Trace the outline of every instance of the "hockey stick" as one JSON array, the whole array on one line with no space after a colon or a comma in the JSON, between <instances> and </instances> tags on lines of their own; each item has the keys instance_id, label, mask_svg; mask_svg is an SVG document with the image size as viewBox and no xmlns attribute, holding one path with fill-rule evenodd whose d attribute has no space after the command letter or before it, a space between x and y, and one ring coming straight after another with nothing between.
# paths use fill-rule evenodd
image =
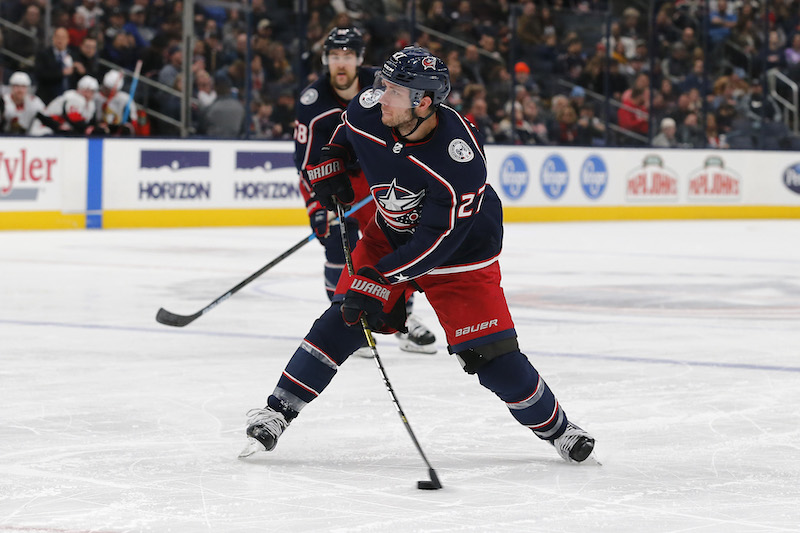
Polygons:
<instances>
[{"instance_id":1,"label":"hockey stick","mask_svg":"<svg viewBox=\"0 0 800 533\"><path fill-rule=\"evenodd\" d=\"M317 236L313 231L310 235L304 238L289 249L255 272L225 293L194 314L188 315L182 315L170 312L163 308L159 309L156 316L157 321L165 325L177 327L184 327L198 318L208 312L273 267L313 240ZM354 205L344 214L339 214L340 217L345 217L355 212L372 200L372 196L368 196L363 199Z\"/></svg>"},{"instance_id":2,"label":"hockey stick","mask_svg":"<svg viewBox=\"0 0 800 533\"><path fill-rule=\"evenodd\" d=\"M362 315L360 320L364 335L371 350L374 359L381 374L384 384L399 415L415 446L429 470L429 474L430 480L421 480L417 482L417 488L424 490L434 490L441 489L442 485L435 471L428 460L419 443L405 415L384 368L380 358L372 332L367 322L366 318ZM342 244L348 272L352 277L355 273L349 243L345 232L340 232L342 235ZM337 204L337 209L340 219L344 216L344 206Z\"/></svg>"},{"instance_id":3,"label":"hockey stick","mask_svg":"<svg viewBox=\"0 0 800 533\"><path fill-rule=\"evenodd\" d=\"M128 100L124 109L123 115L120 123L121 125L126 123L130 114L131 105L133 101L135 92L137 87L142 66L142 60L138 60L136 64L130 89L130 92Z\"/></svg>"}]
</instances>

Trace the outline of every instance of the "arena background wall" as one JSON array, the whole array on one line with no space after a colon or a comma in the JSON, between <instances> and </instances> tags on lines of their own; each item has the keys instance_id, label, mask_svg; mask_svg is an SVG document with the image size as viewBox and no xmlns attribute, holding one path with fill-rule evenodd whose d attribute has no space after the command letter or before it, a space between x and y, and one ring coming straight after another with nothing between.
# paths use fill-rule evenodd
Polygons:
<instances>
[{"instance_id":1,"label":"arena background wall","mask_svg":"<svg viewBox=\"0 0 800 533\"><path fill-rule=\"evenodd\" d=\"M131 228L209 226L305 225L307 221L292 159L292 142L134 139L59 139L5 138L0 141L0 230L36 229ZM503 200L506 222L734 218L800 218L800 153L790 152L547 147L488 146L486 150L489 181Z\"/></svg>"}]
</instances>

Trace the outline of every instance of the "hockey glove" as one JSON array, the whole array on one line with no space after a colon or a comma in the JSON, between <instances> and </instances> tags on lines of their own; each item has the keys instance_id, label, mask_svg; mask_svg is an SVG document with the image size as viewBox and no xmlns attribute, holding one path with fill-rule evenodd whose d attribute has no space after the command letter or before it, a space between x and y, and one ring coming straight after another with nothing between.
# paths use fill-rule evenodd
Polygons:
<instances>
[{"instance_id":1,"label":"hockey glove","mask_svg":"<svg viewBox=\"0 0 800 533\"><path fill-rule=\"evenodd\" d=\"M311 198L308 203L307 208L311 227L314 233L319 240L321 242L330 235L330 228L328 216L328 210L323 207L317 199Z\"/></svg>"},{"instance_id":2,"label":"hockey glove","mask_svg":"<svg viewBox=\"0 0 800 533\"><path fill-rule=\"evenodd\" d=\"M355 196L345 164L348 155L344 148L333 145L325 145L321 150L320 163L314 166L308 165L305 172L317 199L323 206L331 210L335 210L337 202L346 205L353 203Z\"/></svg>"},{"instance_id":3,"label":"hockey glove","mask_svg":"<svg viewBox=\"0 0 800 533\"><path fill-rule=\"evenodd\" d=\"M374 267L366 266L360 269L356 275L351 278L351 285L344 297L341 308L344 321L350 326L358 325L362 316L366 317L367 323L371 329L382 330L385 324L383 317L383 308L389 298L391 291L391 285Z\"/></svg>"}]
</instances>

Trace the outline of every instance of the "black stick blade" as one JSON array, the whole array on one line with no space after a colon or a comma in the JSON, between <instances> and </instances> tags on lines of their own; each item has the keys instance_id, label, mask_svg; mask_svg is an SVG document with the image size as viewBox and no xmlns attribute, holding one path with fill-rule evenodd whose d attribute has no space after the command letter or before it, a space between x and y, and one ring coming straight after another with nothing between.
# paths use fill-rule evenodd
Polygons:
<instances>
[{"instance_id":1,"label":"black stick blade","mask_svg":"<svg viewBox=\"0 0 800 533\"><path fill-rule=\"evenodd\" d=\"M442 485L437 476L433 468L429 468L430 481L418 481L417 488L421 490L437 490L442 488Z\"/></svg>"},{"instance_id":2,"label":"black stick blade","mask_svg":"<svg viewBox=\"0 0 800 533\"><path fill-rule=\"evenodd\" d=\"M162 324L175 327L183 327L190 323L203 314L201 311L192 315L180 315L170 312L163 308L160 308L157 313L156 318L157 321Z\"/></svg>"}]
</instances>

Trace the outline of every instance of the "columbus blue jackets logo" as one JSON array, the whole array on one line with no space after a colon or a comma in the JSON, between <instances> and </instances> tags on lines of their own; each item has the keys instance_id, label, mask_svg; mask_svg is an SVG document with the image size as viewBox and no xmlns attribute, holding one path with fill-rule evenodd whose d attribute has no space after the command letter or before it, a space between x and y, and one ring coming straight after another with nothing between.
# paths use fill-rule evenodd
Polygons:
<instances>
[{"instance_id":1,"label":"columbus blue jackets logo","mask_svg":"<svg viewBox=\"0 0 800 533\"><path fill-rule=\"evenodd\" d=\"M431 69L435 70L436 66L436 58L432 56L429 56L422 59L421 64L422 65L424 70Z\"/></svg>"},{"instance_id":2,"label":"columbus blue jackets logo","mask_svg":"<svg viewBox=\"0 0 800 533\"><path fill-rule=\"evenodd\" d=\"M363 108L370 108L377 104L383 94L382 91L376 91L373 89L368 89L362 93L359 98L359 102Z\"/></svg>"},{"instance_id":3,"label":"columbus blue jackets logo","mask_svg":"<svg viewBox=\"0 0 800 533\"><path fill-rule=\"evenodd\" d=\"M382 184L374 186L371 189L377 205L378 211L388 226L396 231L412 233L418 224L422 207L421 203L424 196L424 190L415 193L397 185L394 179L391 184Z\"/></svg>"}]
</instances>

